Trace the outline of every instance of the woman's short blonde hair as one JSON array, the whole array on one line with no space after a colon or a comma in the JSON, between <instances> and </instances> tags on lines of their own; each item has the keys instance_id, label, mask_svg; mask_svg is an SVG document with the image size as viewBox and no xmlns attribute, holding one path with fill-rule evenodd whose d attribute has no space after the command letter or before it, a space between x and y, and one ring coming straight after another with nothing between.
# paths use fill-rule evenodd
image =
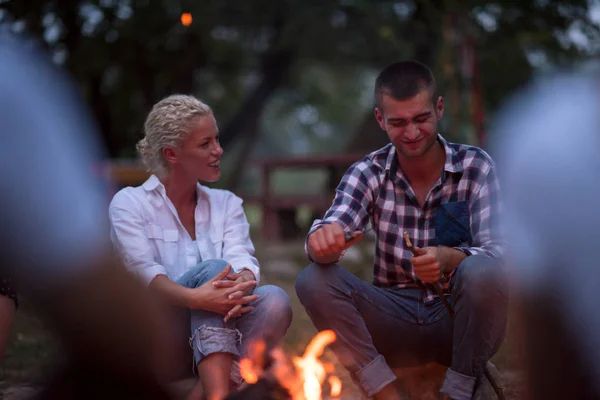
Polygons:
<instances>
[{"instance_id":1,"label":"woman's short blonde hair","mask_svg":"<svg viewBox=\"0 0 600 400\"><path fill-rule=\"evenodd\" d=\"M168 164L163 156L162 151L166 146L176 148L181 145L182 140L190 134L189 129L192 122L197 118L212 115L211 108L193 96L177 94L166 97L155 104L145 120L144 127L144 138L138 142L136 147L149 172L161 176L168 172Z\"/></svg>"}]
</instances>

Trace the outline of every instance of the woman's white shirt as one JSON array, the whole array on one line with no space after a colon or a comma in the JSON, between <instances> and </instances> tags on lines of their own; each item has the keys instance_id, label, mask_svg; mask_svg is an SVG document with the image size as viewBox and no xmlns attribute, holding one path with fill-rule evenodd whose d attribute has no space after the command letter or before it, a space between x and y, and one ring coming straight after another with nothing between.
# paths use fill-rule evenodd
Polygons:
<instances>
[{"instance_id":1,"label":"woman's white shirt","mask_svg":"<svg viewBox=\"0 0 600 400\"><path fill-rule=\"evenodd\" d=\"M254 255L255 250L249 234L249 226L242 205L242 200L227 190L213 189L197 184L197 204L195 210L195 226L196 242L192 239L180 220L174 206L166 194L165 187L156 176L152 175L145 183L137 187L128 187L121 190L114 196L109 207L110 235L113 245L128 269L140 275L149 284L157 275L164 274L174 281L198 263L198 253L202 260L222 259L231 264L233 271L238 272L247 269L253 272L258 283L260 277L259 264Z\"/></svg>"}]
</instances>

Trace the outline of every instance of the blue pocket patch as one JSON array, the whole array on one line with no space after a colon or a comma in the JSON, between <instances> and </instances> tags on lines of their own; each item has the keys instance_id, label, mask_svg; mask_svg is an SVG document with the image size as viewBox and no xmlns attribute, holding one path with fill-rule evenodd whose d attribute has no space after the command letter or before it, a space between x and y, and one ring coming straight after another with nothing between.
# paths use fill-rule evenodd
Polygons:
<instances>
[{"instance_id":1,"label":"blue pocket patch","mask_svg":"<svg viewBox=\"0 0 600 400\"><path fill-rule=\"evenodd\" d=\"M466 245L470 247L472 240L470 229L470 216L469 205L467 201L458 201L441 204L435 211L435 226L436 244L441 246L454 247Z\"/></svg>"}]
</instances>

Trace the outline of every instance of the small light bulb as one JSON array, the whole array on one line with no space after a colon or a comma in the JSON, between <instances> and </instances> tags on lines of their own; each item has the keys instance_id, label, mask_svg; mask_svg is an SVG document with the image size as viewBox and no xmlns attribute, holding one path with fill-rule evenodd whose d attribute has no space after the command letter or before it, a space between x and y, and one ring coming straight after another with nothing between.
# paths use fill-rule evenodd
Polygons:
<instances>
[{"instance_id":1,"label":"small light bulb","mask_svg":"<svg viewBox=\"0 0 600 400\"><path fill-rule=\"evenodd\" d=\"M181 16L181 21L182 25L187 26L191 25L192 21L192 17L191 13L183 13Z\"/></svg>"}]
</instances>

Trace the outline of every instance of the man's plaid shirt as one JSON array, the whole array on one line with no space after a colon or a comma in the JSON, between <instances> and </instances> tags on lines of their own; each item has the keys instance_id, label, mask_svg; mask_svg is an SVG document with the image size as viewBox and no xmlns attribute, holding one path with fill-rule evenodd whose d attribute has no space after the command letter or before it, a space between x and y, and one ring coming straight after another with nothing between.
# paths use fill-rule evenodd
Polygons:
<instances>
[{"instance_id":1,"label":"man's plaid shirt","mask_svg":"<svg viewBox=\"0 0 600 400\"><path fill-rule=\"evenodd\" d=\"M423 207L419 207L415 194L399 166L394 145L390 144L368 155L349 168L337 188L334 201L322 220L315 220L308 235L325 223L338 222L343 228L348 239L354 231L365 231L370 222L376 237L373 283L378 286L416 287L418 280L409 260L412 256L403 240L402 233L406 231L416 247L436 246L435 227L435 210L443 203L467 201L470 218L471 243L463 243L456 247L469 255L481 254L500 259L504 248L498 231L500 208L499 184L496 174L494 162L487 153L477 147L447 142L440 134L437 139L445 146L446 160L443 173L429 193ZM425 301L430 303L435 297L435 292L429 289Z\"/></svg>"}]
</instances>

